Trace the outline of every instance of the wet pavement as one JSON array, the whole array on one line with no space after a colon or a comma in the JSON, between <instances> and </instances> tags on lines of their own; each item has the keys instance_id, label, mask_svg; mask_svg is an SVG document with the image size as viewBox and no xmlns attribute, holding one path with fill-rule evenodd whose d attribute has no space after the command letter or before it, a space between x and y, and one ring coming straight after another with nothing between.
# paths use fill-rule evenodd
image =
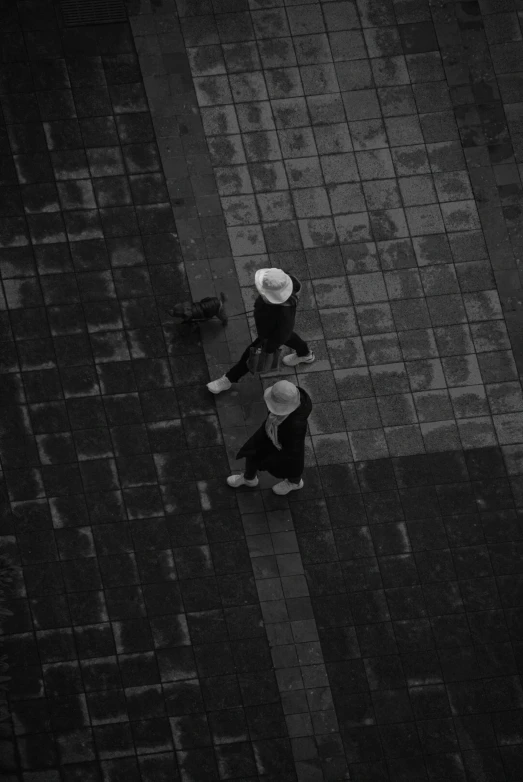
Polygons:
<instances>
[{"instance_id":1,"label":"wet pavement","mask_svg":"<svg viewBox=\"0 0 523 782\"><path fill-rule=\"evenodd\" d=\"M302 2L293 0L127 0L129 23L65 29L57 2L22 0L2 3L0 93L1 550L16 569L2 635L10 666L10 722L1 723L0 766L7 782L141 782L229 780L280 782L520 782L523 763L523 438L523 296L520 276L523 254L523 0ZM304 489L281 499L265 474L259 490L234 492L225 485L239 447L264 418L262 391L274 378L246 378L233 391L213 398L204 386L231 365L251 338L254 271L272 265L294 273L303 284L296 329L315 350L315 364L283 372L312 395ZM196 330L180 328L166 312L173 303L222 293L228 296L229 326L213 321Z\"/></svg>"}]
</instances>

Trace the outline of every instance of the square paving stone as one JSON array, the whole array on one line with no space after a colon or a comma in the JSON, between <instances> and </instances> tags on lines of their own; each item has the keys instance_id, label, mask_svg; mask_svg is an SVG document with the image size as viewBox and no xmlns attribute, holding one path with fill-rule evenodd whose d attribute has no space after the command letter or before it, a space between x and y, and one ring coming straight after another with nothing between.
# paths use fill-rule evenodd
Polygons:
<instances>
[{"instance_id":1,"label":"square paving stone","mask_svg":"<svg viewBox=\"0 0 523 782\"><path fill-rule=\"evenodd\" d=\"M459 448L459 439L457 427L454 421L440 421L432 423L423 423L420 425L425 445L427 452L434 452L452 450Z\"/></svg>"},{"instance_id":2,"label":"square paving stone","mask_svg":"<svg viewBox=\"0 0 523 782\"><path fill-rule=\"evenodd\" d=\"M354 120L380 117L381 112L376 90L371 89L365 90L351 90L342 92L342 98L344 103L347 116Z\"/></svg>"}]
</instances>

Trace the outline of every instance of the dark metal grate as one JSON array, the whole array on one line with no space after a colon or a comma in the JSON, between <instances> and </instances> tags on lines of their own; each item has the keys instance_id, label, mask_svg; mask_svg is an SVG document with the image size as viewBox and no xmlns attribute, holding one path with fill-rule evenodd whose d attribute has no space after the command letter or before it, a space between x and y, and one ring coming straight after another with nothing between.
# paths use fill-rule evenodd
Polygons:
<instances>
[{"instance_id":1,"label":"dark metal grate","mask_svg":"<svg viewBox=\"0 0 523 782\"><path fill-rule=\"evenodd\" d=\"M65 25L70 26L93 25L119 22L126 21L127 17L125 5L123 0L62 0L61 4L61 8Z\"/></svg>"}]
</instances>

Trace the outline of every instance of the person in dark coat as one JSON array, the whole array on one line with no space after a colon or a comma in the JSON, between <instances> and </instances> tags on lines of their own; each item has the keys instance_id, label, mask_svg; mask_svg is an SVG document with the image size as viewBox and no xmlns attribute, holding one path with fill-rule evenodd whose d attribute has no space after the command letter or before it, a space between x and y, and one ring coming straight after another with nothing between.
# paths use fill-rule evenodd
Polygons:
<instances>
[{"instance_id":1,"label":"person in dark coat","mask_svg":"<svg viewBox=\"0 0 523 782\"><path fill-rule=\"evenodd\" d=\"M312 409L311 399L305 391L286 380L282 380L267 388L264 394L264 399L269 411L268 417L262 425L241 448L237 455L237 459L246 458L245 472L227 477L227 484L235 489L241 486L256 487L259 482L257 475L258 470L266 471L282 480L272 488L275 494L282 495L303 488L302 474L304 469L305 441L307 430L307 421Z\"/></svg>"},{"instance_id":2,"label":"person in dark coat","mask_svg":"<svg viewBox=\"0 0 523 782\"><path fill-rule=\"evenodd\" d=\"M301 284L296 278L277 268L267 268L256 271L255 284L259 294L254 305L254 318L257 335L256 340L247 347L237 363L223 376L207 384L207 388L215 395L230 389L232 384L237 382L249 371L247 364L251 347L264 342L267 353L273 353L284 344L294 351L282 359L285 366L295 366L301 363L312 363L315 359L314 353L310 350L306 342L293 332L296 315L296 311Z\"/></svg>"}]
</instances>

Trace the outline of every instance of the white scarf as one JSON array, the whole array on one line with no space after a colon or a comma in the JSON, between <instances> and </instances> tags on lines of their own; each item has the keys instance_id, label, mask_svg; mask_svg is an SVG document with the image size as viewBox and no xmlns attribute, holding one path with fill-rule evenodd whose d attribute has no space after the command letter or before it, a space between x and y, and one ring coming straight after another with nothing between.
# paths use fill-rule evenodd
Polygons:
<instances>
[{"instance_id":1,"label":"white scarf","mask_svg":"<svg viewBox=\"0 0 523 782\"><path fill-rule=\"evenodd\" d=\"M286 419L290 413L285 415L277 415L273 413L269 413L265 425L265 430L267 435L271 441L278 450L282 450L282 447L278 440L278 428Z\"/></svg>"}]
</instances>

